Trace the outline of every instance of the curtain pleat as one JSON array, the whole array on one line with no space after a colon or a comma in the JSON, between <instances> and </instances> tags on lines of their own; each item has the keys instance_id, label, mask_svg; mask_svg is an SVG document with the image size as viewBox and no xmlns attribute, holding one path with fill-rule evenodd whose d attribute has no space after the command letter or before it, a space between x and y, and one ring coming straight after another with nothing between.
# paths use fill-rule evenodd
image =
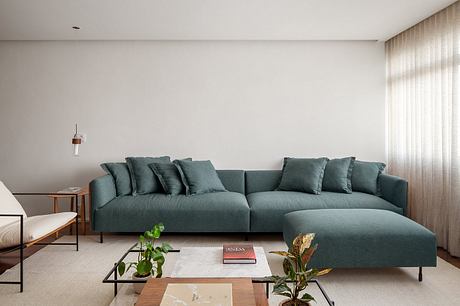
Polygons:
<instances>
[{"instance_id":1,"label":"curtain pleat","mask_svg":"<svg viewBox=\"0 0 460 306\"><path fill-rule=\"evenodd\" d=\"M460 256L460 132L459 86L460 42L460 3L456 2L452 5L391 39L386 42L387 98L387 138L388 172L406 178L409 182L409 206L408 213L410 217L435 232L438 240L438 245L447 249L452 255Z\"/></svg>"}]
</instances>

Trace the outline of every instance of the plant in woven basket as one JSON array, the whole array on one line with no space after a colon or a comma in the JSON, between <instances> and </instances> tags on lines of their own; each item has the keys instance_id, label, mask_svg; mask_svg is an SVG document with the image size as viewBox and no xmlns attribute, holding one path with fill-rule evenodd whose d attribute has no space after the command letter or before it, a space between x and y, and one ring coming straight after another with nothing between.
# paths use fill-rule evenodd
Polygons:
<instances>
[{"instance_id":1,"label":"plant in woven basket","mask_svg":"<svg viewBox=\"0 0 460 306\"><path fill-rule=\"evenodd\" d=\"M317 244L312 245L315 235L313 232L308 234L300 234L295 238L289 251L274 251L270 252L284 257L283 268L285 275L283 276L272 276L270 279L274 282L273 293L276 295L280 295L289 298L279 305L288 306L301 306L310 305L309 302L314 301L314 297L307 293L300 294L305 290L308 285L308 281L319 276L329 273L332 269L325 269L321 270L309 268L308 265L312 257L318 246Z\"/></svg>"},{"instance_id":2,"label":"plant in woven basket","mask_svg":"<svg viewBox=\"0 0 460 306\"><path fill-rule=\"evenodd\" d=\"M142 251L138 252L138 257L136 262L127 262L129 263L121 262L118 266L118 273L122 276L125 272L134 267L136 271L133 276L141 278L152 276L158 278L162 277L162 270L165 260L165 254L169 252L173 248L168 244L163 242L160 246L155 246L155 242L160 236L162 231L164 231L164 225L160 223L153 226L153 229L144 233L145 234L139 236L138 248Z\"/></svg>"}]
</instances>

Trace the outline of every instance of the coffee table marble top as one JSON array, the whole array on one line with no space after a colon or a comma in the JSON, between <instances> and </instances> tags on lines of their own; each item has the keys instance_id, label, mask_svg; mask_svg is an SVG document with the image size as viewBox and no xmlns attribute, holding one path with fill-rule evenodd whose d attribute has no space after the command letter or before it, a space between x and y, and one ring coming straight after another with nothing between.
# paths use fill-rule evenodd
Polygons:
<instances>
[{"instance_id":1,"label":"coffee table marble top","mask_svg":"<svg viewBox=\"0 0 460 306\"><path fill-rule=\"evenodd\" d=\"M223 247L182 247L170 277L179 278L193 278L230 277L241 277L260 278L272 275L263 247L253 247L256 254L257 262L256 264L223 264Z\"/></svg>"}]
</instances>

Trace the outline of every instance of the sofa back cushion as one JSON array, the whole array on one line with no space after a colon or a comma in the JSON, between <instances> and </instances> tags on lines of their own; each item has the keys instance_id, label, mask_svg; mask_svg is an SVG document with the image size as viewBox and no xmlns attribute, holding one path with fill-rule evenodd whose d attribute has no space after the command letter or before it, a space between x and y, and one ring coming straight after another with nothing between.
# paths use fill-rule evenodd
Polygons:
<instances>
[{"instance_id":1,"label":"sofa back cushion","mask_svg":"<svg viewBox=\"0 0 460 306\"><path fill-rule=\"evenodd\" d=\"M244 195L245 193L245 171L243 170L217 170L217 173L220 179L226 190L233 192L236 192Z\"/></svg>"},{"instance_id":2,"label":"sofa back cushion","mask_svg":"<svg viewBox=\"0 0 460 306\"><path fill-rule=\"evenodd\" d=\"M148 165L152 163L170 163L170 156L163 156L161 157L127 157L126 160L131 176L132 187L133 191L132 195L163 192L163 189L158 179L152 170Z\"/></svg>"},{"instance_id":3,"label":"sofa back cushion","mask_svg":"<svg viewBox=\"0 0 460 306\"><path fill-rule=\"evenodd\" d=\"M356 160L353 168L352 177L352 185L353 191L358 191L375 195L380 195L379 181L379 177L385 168L386 164L379 162L366 162Z\"/></svg>"},{"instance_id":4,"label":"sofa back cushion","mask_svg":"<svg viewBox=\"0 0 460 306\"><path fill-rule=\"evenodd\" d=\"M116 188L116 195L119 196L129 195L132 194L132 189L130 172L126 163L118 162L120 163L104 163L100 165L106 172L108 174L112 176L114 180Z\"/></svg>"},{"instance_id":5,"label":"sofa back cushion","mask_svg":"<svg viewBox=\"0 0 460 306\"><path fill-rule=\"evenodd\" d=\"M256 192L273 191L279 186L281 178L282 172L281 170L250 170L245 172L245 190L246 194L254 193Z\"/></svg>"},{"instance_id":6,"label":"sofa back cushion","mask_svg":"<svg viewBox=\"0 0 460 306\"><path fill-rule=\"evenodd\" d=\"M223 185L213 165L210 160L198 161L194 161L176 160L174 161L181 175L182 180L186 188L186 195L192 195L208 193L217 192L227 191Z\"/></svg>"},{"instance_id":7,"label":"sofa back cushion","mask_svg":"<svg viewBox=\"0 0 460 306\"><path fill-rule=\"evenodd\" d=\"M355 157L348 157L346 158L332 159L328 161L325 169L323 181L322 190L343 193L352 193L352 173L355 160Z\"/></svg>"},{"instance_id":8,"label":"sofa back cushion","mask_svg":"<svg viewBox=\"0 0 460 306\"><path fill-rule=\"evenodd\" d=\"M148 165L156 175L164 190L168 194L172 195L185 194L185 187L181 179L179 171L174 163L153 163Z\"/></svg>"},{"instance_id":9,"label":"sofa back cushion","mask_svg":"<svg viewBox=\"0 0 460 306\"><path fill-rule=\"evenodd\" d=\"M183 184L181 176L177 167L174 163L170 162L171 163L155 163L149 164L149 166L155 174L159 180L163 188L166 193L172 195L185 194L185 185ZM191 162L192 158L187 158L183 160L190 160Z\"/></svg>"},{"instance_id":10,"label":"sofa back cushion","mask_svg":"<svg viewBox=\"0 0 460 306\"><path fill-rule=\"evenodd\" d=\"M328 159L326 158L292 158L286 157L284 160L283 170L281 181L278 190L285 191L295 191L316 194L321 194L322 184L325 169Z\"/></svg>"}]
</instances>

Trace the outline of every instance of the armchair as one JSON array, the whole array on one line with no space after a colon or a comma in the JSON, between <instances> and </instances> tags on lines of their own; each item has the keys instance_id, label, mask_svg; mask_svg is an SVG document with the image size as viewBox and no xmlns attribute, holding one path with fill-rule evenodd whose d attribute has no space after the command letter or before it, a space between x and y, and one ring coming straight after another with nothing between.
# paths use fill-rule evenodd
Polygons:
<instances>
[{"instance_id":1,"label":"armchair","mask_svg":"<svg viewBox=\"0 0 460 306\"><path fill-rule=\"evenodd\" d=\"M23 273L24 249L33 245L75 245L78 252L78 196L74 194L69 194L59 193L59 195L70 195L75 196L76 205L75 206L75 212L65 212L28 217L21 205L17 200L15 196L43 196L52 195L56 193L11 193L0 180L0 253L8 253L14 251L19 250L20 254L20 281L0 281L0 284L20 284L20 292L23 292L23 286L24 282ZM45 243L41 241L68 226L71 226L76 223L76 239L74 243L60 242Z\"/></svg>"}]
</instances>

